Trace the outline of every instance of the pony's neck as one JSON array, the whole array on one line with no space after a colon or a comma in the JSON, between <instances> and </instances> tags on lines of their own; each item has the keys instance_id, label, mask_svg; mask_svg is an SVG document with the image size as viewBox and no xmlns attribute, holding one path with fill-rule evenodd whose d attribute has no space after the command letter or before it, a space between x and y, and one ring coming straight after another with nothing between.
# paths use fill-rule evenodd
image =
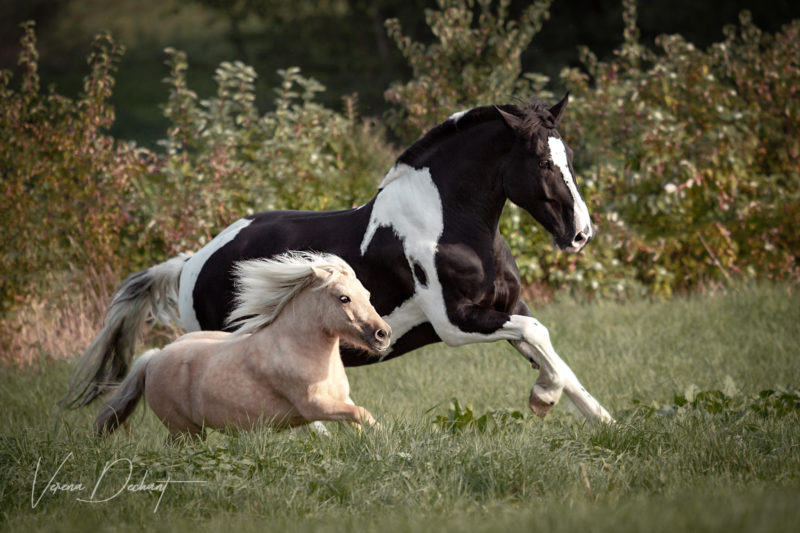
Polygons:
<instances>
[{"instance_id":1,"label":"pony's neck","mask_svg":"<svg viewBox=\"0 0 800 533\"><path fill-rule=\"evenodd\" d=\"M270 325L255 334L271 338L270 342L277 341L284 345L290 345L294 347L295 353L306 354L312 357L331 357L339 355L339 337L319 325L324 322L324 317L320 317L317 301L318 296L313 294L315 291L306 289L289 301Z\"/></svg>"}]
</instances>

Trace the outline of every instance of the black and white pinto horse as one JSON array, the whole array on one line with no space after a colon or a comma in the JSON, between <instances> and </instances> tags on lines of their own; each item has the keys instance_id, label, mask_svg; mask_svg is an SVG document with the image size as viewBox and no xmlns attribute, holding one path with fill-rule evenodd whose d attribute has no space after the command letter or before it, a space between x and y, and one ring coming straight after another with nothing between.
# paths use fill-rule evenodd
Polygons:
<instances>
[{"instance_id":1,"label":"black and white pinto horse","mask_svg":"<svg viewBox=\"0 0 800 533\"><path fill-rule=\"evenodd\" d=\"M345 365L365 365L400 355L440 340L451 346L507 339L540 373L530 393L530 408L543 417L564 393L589 420L612 421L610 415L586 390L552 346L547 329L532 316L520 297L520 277L511 252L498 231L498 222L507 198L528 212L551 233L558 248L578 253L594 235L590 217L573 178L572 154L556 129L567 103L567 96L549 110L540 104L489 106L456 113L405 150L384 178L374 199L356 209L332 212L268 211L237 220L192 256L177 257L131 276L122 284L109 307L103 329L78 362L62 405L72 407L86 405L124 377L132 360L135 338L149 318L176 319L185 330L223 330L234 301L234 264L241 260L272 257L289 249L333 253L346 260L372 295L372 304L391 326L393 343L388 354L379 359L353 347L341 350Z\"/></svg>"}]
</instances>

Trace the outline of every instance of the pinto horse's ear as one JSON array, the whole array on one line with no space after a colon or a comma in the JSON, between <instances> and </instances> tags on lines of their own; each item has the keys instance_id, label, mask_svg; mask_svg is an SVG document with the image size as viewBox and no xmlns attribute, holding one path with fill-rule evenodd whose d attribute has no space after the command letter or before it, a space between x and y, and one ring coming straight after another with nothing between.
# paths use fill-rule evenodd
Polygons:
<instances>
[{"instance_id":1,"label":"pinto horse's ear","mask_svg":"<svg viewBox=\"0 0 800 533\"><path fill-rule=\"evenodd\" d=\"M550 114L552 115L556 126L560 121L564 111L567 105L569 97L569 92L568 90L564 97L559 102L549 109Z\"/></svg>"},{"instance_id":2,"label":"pinto horse's ear","mask_svg":"<svg viewBox=\"0 0 800 533\"><path fill-rule=\"evenodd\" d=\"M494 106L501 116L507 125L516 133L520 133L523 129L522 125L524 120L517 116L502 110L499 106Z\"/></svg>"}]
</instances>

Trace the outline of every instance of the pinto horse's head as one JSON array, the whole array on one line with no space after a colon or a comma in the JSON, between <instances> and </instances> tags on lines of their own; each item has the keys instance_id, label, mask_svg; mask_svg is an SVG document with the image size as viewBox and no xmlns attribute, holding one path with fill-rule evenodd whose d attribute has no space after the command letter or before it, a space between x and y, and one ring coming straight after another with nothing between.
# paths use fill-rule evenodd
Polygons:
<instances>
[{"instance_id":1,"label":"pinto horse's head","mask_svg":"<svg viewBox=\"0 0 800 533\"><path fill-rule=\"evenodd\" d=\"M564 250L574 252L580 251L594 235L588 210L578 190L574 177L572 162L572 152L563 141L557 127L568 102L568 93L560 102L548 109L535 101L522 107L512 105L495 107L516 138L503 174L503 183L507 198L527 211L553 235L556 246Z\"/></svg>"}]
</instances>

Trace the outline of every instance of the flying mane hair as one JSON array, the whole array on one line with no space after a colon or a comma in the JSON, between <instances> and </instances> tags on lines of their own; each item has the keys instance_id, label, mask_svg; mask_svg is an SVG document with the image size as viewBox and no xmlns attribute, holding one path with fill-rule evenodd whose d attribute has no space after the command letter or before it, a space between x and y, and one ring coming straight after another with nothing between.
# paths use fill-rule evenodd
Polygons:
<instances>
[{"instance_id":1,"label":"flying mane hair","mask_svg":"<svg viewBox=\"0 0 800 533\"><path fill-rule=\"evenodd\" d=\"M306 252L288 252L269 259L256 259L238 262L234 268L236 292L234 307L226 322L228 326L237 328L234 334L241 335L253 333L271 324L290 301L306 288L324 288L340 275L356 276L354 271L344 260L333 254ZM321 269L331 274L321 278L315 273L314 269Z\"/></svg>"},{"instance_id":2,"label":"flying mane hair","mask_svg":"<svg viewBox=\"0 0 800 533\"><path fill-rule=\"evenodd\" d=\"M541 126L549 130L556 127L556 122L549 110L544 104L533 97L528 103L519 105L514 104L476 107L472 109L455 119L451 118L434 127L405 150L399 157L396 162L412 165L416 159L438 143L445 137L491 120L501 118L498 109L523 119L521 131L526 137L531 138Z\"/></svg>"}]
</instances>

